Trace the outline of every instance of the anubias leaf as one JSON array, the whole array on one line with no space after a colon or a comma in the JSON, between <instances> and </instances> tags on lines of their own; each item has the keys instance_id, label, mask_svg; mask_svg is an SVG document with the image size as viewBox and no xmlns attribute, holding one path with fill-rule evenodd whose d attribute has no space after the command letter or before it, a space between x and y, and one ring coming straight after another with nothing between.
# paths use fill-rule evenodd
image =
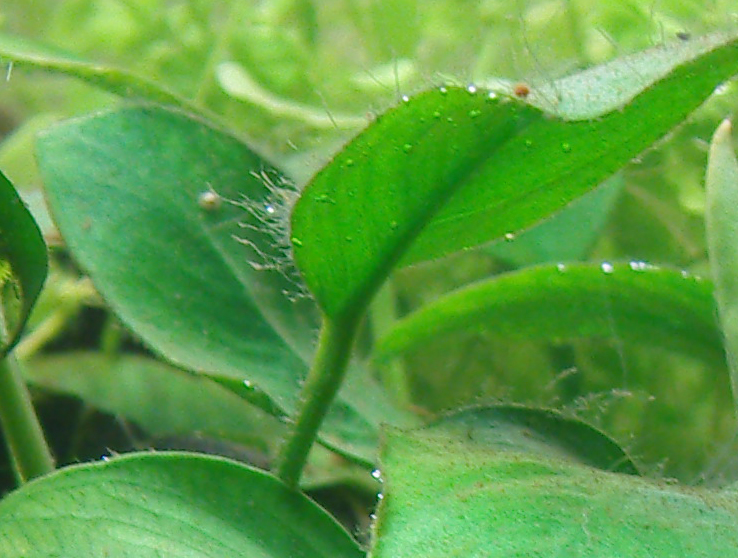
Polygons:
<instances>
[{"instance_id":1,"label":"anubias leaf","mask_svg":"<svg viewBox=\"0 0 738 558\"><path fill-rule=\"evenodd\" d=\"M288 301L281 289L290 289L293 296L301 296L301 285L291 270L279 224L289 206L290 186L280 173L241 141L201 121L181 113L154 107L130 107L62 124L48 131L38 142L39 161L52 214L70 250L112 308L130 328L157 352L181 367L213 377L273 414L292 414L311 353L310 302L302 299L302 307ZM326 420L323 441L365 462L374 461L379 421L407 423L408 417L393 408L376 383L356 367ZM304 339L293 333L302 329Z\"/></svg>"},{"instance_id":2,"label":"anubias leaf","mask_svg":"<svg viewBox=\"0 0 738 558\"><path fill-rule=\"evenodd\" d=\"M725 360L721 333L717 327L711 282L673 269L655 267L641 261L612 264L563 264L539 266L505 274L454 291L422 307L395 323L392 329L378 342L375 352L377 358L386 359L423 346L437 338L457 332L483 332L503 338L547 340L559 342L585 338L606 339L615 335L627 342L661 347L703 358L712 363L721 363Z\"/></svg>"},{"instance_id":3,"label":"anubias leaf","mask_svg":"<svg viewBox=\"0 0 738 558\"><path fill-rule=\"evenodd\" d=\"M578 439L581 450L585 455L595 433L582 426L568 429L564 422L541 437L541 429L529 433L536 443L525 444L525 436L508 436L502 412L490 421L483 409L475 418L471 413L452 420L448 428L441 423L430 428L411 432L387 429L381 462L385 496L378 510L371 553L372 558L443 557L577 556L584 558L655 556L662 558L685 558L715 556L738 557L738 491L714 491L668 485L634 476L604 471L578 462L575 455L562 451L559 434L566 433L570 445ZM470 437L463 432L464 421L472 426ZM512 420L512 432L519 431L519 422Z\"/></svg>"},{"instance_id":4,"label":"anubias leaf","mask_svg":"<svg viewBox=\"0 0 738 558\"><path fill-rule=\"evenodd\" d=\"M292 238L296 260L306 283L325 312L330 316L359 312L395 265L408 265L479 245L528 227L588 192L681 122L712 93L715 87L738 71L738 40L720 35L649 50L557 83L559 101L545 92L532 92L529 101L478 88L445 87L420 93L380 116L317 173L298 200L292 218ZM546 111L540 109L547 97L549 103ZM571 105L576 100L586 108Z\"/></svg>"},{"instance_id":5,"label":"anubias leaf","mask_svg":"<svg viewBox=\"0 0 738 558\"><path fill-rule=\"evenodd\" d=\"M128 455L105 462L70 467L28 484L7 496L0 504L0 555L4 558L75 558L85 556L116 558L239 558L246 556L257 558L360 558L364 554L348 534L323 510L302 494L288 488L268 474L224 459L184 453L146 453Z\"/></svg>"},{"instance_id":6,"label":"anubias leaf","mask_svg":"<svg viewBox=\"0 0 738 558\"><path fill-rule=\"evenodd\" d=\"M43 285L47 271L47 258L46 247L41 233L33 218L12 185L4 175L0 172L0 359L6 354L17 341L34 303Z\"/></svg>"}]
</instances>

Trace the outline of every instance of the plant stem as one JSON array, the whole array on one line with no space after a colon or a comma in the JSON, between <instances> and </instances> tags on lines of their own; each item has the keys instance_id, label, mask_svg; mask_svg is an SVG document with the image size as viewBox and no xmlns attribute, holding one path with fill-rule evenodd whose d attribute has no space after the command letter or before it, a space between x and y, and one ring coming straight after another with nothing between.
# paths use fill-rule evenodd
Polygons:
<instances>
[{"instance_id":1,"label":"plant stem","mask_svg":"<svg viewBox=\"0 0 738 558\"><path fill-rule=\"evenodd\" d=\"M340 386L348 364L358 321L357 316L352 316L347 319L337 319L324 316L316 353L313 364L309 372L301 393L301 402L291 431L283 442L278 459L276 475L288 486L296 487L321 424Z\"/></svg>"},{"instance_id":2,"label":"plant stem","mask_svg":"<svg viewBox=\"0 0 738 558\"><path fill-rule=\"evenodd\" d=\"M0 361L0 421L15 471L17 480L21 484L35 477L49 473L54 470L54 461L45 439L39 422L34 410L28 390L21 376L19 368L14 358L8 357Z\"/></svg>"}]
</instances>

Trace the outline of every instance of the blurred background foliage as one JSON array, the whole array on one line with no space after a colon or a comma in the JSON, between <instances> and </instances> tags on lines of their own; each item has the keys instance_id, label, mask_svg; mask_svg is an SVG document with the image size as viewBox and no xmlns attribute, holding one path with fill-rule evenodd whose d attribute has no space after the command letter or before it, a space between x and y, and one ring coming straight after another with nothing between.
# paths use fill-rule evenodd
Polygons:
<instances>
[{"instance_id":1,"label":"blurred background foliage","mask_svg":"<svg viewBox=\"0 0 738 558\"><path fill-rule=\"evenodd\" d=\"M169 0L4 0L0 8L0 33L24 36L101 64L125 68L160 83L215 115L288 173L299 184L376 113L397 102L402 95L450 81L465 84L508 78L535 86L583 68L665 42L736 26L733 1L635 0L608 3L591 0L268 0L257 1ZM653 475L677 478L689 483L735 479L738 468L732 464L736 431L724 362L704 362L650 348L646 338L641 346L625 345L615 329L607 340L567 343L530 343L497 339L492 331L453 337L411 354L400 364L410 377L412 404L432 413L479 401L517 401L556 406L596 423L618 439ZM374 336L393 319L460 285L518 267L548 261L645 261L705 274L707 270L703 226L703 180L707 143L717 123L736 106L735 86L729 82L682 127L622 171L586 208L518 239L399 272L382 295L384 305L372 312ZM103 352L144 351L117 323L69 259L43 206L42 187L33 159L34 134L55 121L126 102L74 79L14 68L5 61L0 72L0 167L21 191L35 213L54 252L53 273L18 353L25 362L79 349ZM99 457L99 452L155 443L127 417L102 415L87 403L40 389L38 399L46 404L47 426L64 461Z\"/></svg>"}]
</instances>

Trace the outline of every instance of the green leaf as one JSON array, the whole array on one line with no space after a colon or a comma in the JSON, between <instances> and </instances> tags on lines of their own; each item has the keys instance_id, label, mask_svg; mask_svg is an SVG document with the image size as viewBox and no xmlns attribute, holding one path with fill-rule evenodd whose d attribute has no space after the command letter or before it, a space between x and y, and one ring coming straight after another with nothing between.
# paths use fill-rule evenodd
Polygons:
<instances>
[{"instance_id":1,"label":"green leaf","mask_svg":"<svg viewBox=\"0 0 738 558\"><path fill-rule=\"evenodd\" d=\"M519 235L496 242L485 249L488 253L517 267L522 267L544 263L582 260L588 255L607 220L623 188L624 182L621 177L617 176L576 200L560 212Z\"/></svg>"},{"instance_id":2,"label":"green leaf","mask_svg":"<svg viewBox=\"0 0 738 558\"><path fill-rule=\"evenodd\" d=\"M352 539L328 514L299 492L290 490L268 474L223 459L183 453L128 454L102 463L70 467L31 483L6 497L0 504L0 554L5 558L32 558L98 556L113 558L152 558L164 556L175 558L232 558L247 556L257 558L362 557L363 553Z\"/></svg>"},{"instance_id":3,"label":"green leaf","mask_svg":"<svg viewBox=\"0 0 738 558\"><path fill-rule=\"evenodd\" d=\"M78 78L88 83L125 98L136 97L192 110L197 110L190 102L169 91L152 81L124 70L86 61L70 53L16 36L0 32L0 58L10 61L19 67L28 67Z\"/></svg>"},{"instance_id":4,"label":"green leaf","mask_svg":"<svg viewBox=\"0 0 738 558\"><path fill-rule=\"evenodd\" d=\"M453 413L422 429L423 434L440 435L445 438L449 437L459 440L467 440L493 448L496 452L511 451L539 455L546 458L557 457L609 471L630 474L638 474L638 469L626 452L612 439L600 430L580 420L568 417L555 410L528 407L516 404L498 405L472 408Z\"/></svg>"},{"instance_id":5,"label":"green leaf","mask_svg":"<svg viewBox=\"0 0 738 558\"><path fill-rule=\"evenodd\" d=\"M91 277L101 294L126 324L159 353L181 367L241 385L240 393L271 412L291 413L295 408L309 350L305 340L279 334L297 331L304 309L293 304L291 314L280 288L289 288L298 297L300 287L285 250L282 221L289 207L290 187L272 167L239 140L183 114L158 108L133 107L67 123L50 130L39 142L39 165L46 182L50 208L72 253ZM377 386L357 370L353 380L364 384L366 391L348 398L344 390L326 424L324 440L334 447L342 447L367 463L374 460L378 422L397 414ZM346 441L344 433L361 431L362 436ZM274 305L275 291L281 297L278 307Z\"/></svg>"},{"instance_id":6,"label":"green leaf","mask_svg":"<svg viewBox=\"0 0 738 558\"><path fill-rule=\"evenodd\" d=\"M14 188L4 175L0 172L0 358L7 354L18 339L32 307L42 288L47 272L47 258L46 247L41 233L33 218Z\"/></svg>"},{"instance_id":7,"label":"green leaf","mask_svg":"<svg viewBox=\"0 0 738 558\"><path fill-rule=\"evenodd\" d=\"M544 457L541 451L528 452L524 445L508 444L505 424L494 420L485 427L485 415L465 418L473 424L472 436L463 435L456 420L448 430L441 425L409 433L390 428L386 433L382 457L382 473L385 480L384 497L378 511L371 554L372 558L435 557L460 556L471 557L552 556L605 557L655 556L662 558L685 558L709 556L738 556L738 491L719 492L671 486L633 476L606 472L561 458L555 435L549 435L552 456ZM589 441L580 437L581 451L587 454ZM582 434L570 431L572 441ZM542 450L546 439L540 439Z\"/></svg>"},{"instance_id":8,"label":"green leaf","mask_svg":"<svg viewBox=\"0 0 738 558\"><path fill-rule=\"evenodd\" d=\"M206 378L191 374L146 357L129 355L112 358L96 353L74 353L33 359L24 369L24 377L32 385L53 391L76 396L98 409L133 421L153 436L187 435L195 433L245 444L262 444L280 430L283 425L253 406L245 405L243 399Z\"/></svg>"},{"instance_id":9,"label":"green leaf","mask_svg":"<svg viewBox=\"0 0 738 558\"><path fill-rule=\"evenodd\" d=\"M475 88L448 87L422 93L382 115L347 146L313 178L296 205L292 220L292 238L297 262L306 283L327 315L360 310L396 264L407 265L473 247L526 228L561 208L594 187L672 129L710 95L714 87L738 71L738 41L723 35L669 46L666 61L658 48L610 65L606 71L563 81L560 106L552 111L562 117L586 117L592 120L565 121L519 100ZM572 98L586 104L591 96L593 105L606 107L610 112L596 115L575 111L567 104ZM625 80L623 74L637 75L639 79Z\"/></svg>"},{"instance_id":10,"label":"green leaf","mask_svg":"<svg viewBox=\"0 0 738 558\"><path fill-rule=\"evenodd\" d=\"M738 161L733 150L731 134L732 128L730 121L726 120L718 128L714 135L710 148L706 179L706 209L705 213L708 250L711 269L715 286L715 295L729 363L734 401L738 402L738 276L736 272L738 264Z\"/></svg>"},{"instance_id":11,"label":"green leaf","mask_svg":"<svg viewBox=\"0 0 738 558\"><path fill-rule=\"evenodd\" d=\"M724 361L721 332L716 327L710 282L679 271L651 266L642 262L622 263L547 265L510 273L457 290L419 309L398 322L376 346L376 358L386 359L431 342L437 337L460 331L483 331L495 336L521 339L570 340L581 338L607 338L615 336L627 342L644 343L698 356L718 363Z\"/></svg>"}]
</instances>

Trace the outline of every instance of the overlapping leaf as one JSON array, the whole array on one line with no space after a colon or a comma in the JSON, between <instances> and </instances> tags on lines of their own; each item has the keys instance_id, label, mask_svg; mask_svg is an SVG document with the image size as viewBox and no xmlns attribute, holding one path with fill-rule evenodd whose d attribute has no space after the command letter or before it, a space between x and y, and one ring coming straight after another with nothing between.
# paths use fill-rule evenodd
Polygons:
<instances>
[{"instance_id":1,"label":"overlapping leaf","mask_svg":"<svg viewBox=\"0 0 738 558\"><path fill-rule=\"evenodd\" d=\"M221 458L178 453L130 454L107 462L70 467L31 483L4 498L0 506L0 554L5 558L32 558L98 556L113 558L151 558L165 556L173 558L232 558L247 556L258 558L358 558L364 555L354 541L328 514L299 492L287 488L270 475Z\"/></svg>"},{"instance_id":2,"label":"overlapping leaf","mask_svg":"<svg viewBox=\"0 0 738 558\"><path fill-rule=\"evenodd\" d=\"M718 363L724 360L721 333L717 326L710 282L679 271L651 266L639 261L625 264L564 264L535 267L499 276L453 292L423 307L396 323L392 330L377 344L377 358L388 358L430 342L435 338L459 331L484 331L499 337L561 341L583 338L607 339L614 336L631 343L645 343L701 357Z\"/></svg>"},{"instance_id":3,"label":"overlapping leaf","mask_svg":"<svg viewBox=\"0 0 738 558\"><path fill-rule=\"evenodd\" d=\"M502 557L517 556L575 556L593 558L649 555L664 558L687 558L709 556L738 557L738 491L721 492L670 486L634 476L602 471L576 462L575 453L564 452L551 428L543 439L535 428L520 434L518 420L512 420L512 437L501 413L492 421L481 410L476 417L472 413L453 420L447 429L443 424L415 432L387 431L382 457L382 472L385 482L384 496L378 512L370 556L377 558L472 556ZM570 443L578 438L581 451L588 456L591 441L582 426L569 431Z\"/></svg>"},{"instance_id":4,"label":"overlapping leaf","mask_svg":"<svg viewBox=\"0 0 738 558\"><path fill-rule=\"evenodd\" d=\"M292 220L292 237L296 260L311 291L328 315L354 312L362 307L396 264L410 264L478 245L528 227L586 193L685 119L720 83L738 71L738 41L725 35L673 45L665 50L661 47L609 64L604 71L593 71L561 82L560 100L533 92L530 99L548 98L551 115L525 102L481 89L450 87L420 93L380 117L348 145L315 176L296 205ZM605 111L592 113L573 101ZM570 122L564 118L589 118Z\"/></svg>"},{"instance_id":5,"label":"overlapping leaf","mask_svg":"<svg viewBox=\"0 0 738 558\"><path fill-rule=\"evenodd\" d=\"M33 305L43 285L47 271L47 260L46 247L41 233L33 218L14 188L4 175L0 172L0 358L10 350L17 340Z\"/></svg>"},{"instance_id":6,"label":"overlapping leaf","mask_svg":"<svg viewBox=\"0 0 738 558\"><path fill-rule=\"evenodd\" d=\"M299 285L291 274L280 227L291 191L277 172L239 140L182 114L152 107L126 109L74 121L54 128L39 140L39 160L53 214L70 250L89 274L108 303L133 330L155 350L182 367L240 384L241 392L264 405L266 409L293 412L308 358L309 321L300 321L305 314L285 300L280 288L288 288L298 297ZM373 382L357 369L348 382L361 384L352 393L346 388L326 421L326 440L370 462L376 446L376 425L383 420L403 419ZM301 329L295 325L305 325L301 340L290 333Z\"/></svg>"}]
</instances>

